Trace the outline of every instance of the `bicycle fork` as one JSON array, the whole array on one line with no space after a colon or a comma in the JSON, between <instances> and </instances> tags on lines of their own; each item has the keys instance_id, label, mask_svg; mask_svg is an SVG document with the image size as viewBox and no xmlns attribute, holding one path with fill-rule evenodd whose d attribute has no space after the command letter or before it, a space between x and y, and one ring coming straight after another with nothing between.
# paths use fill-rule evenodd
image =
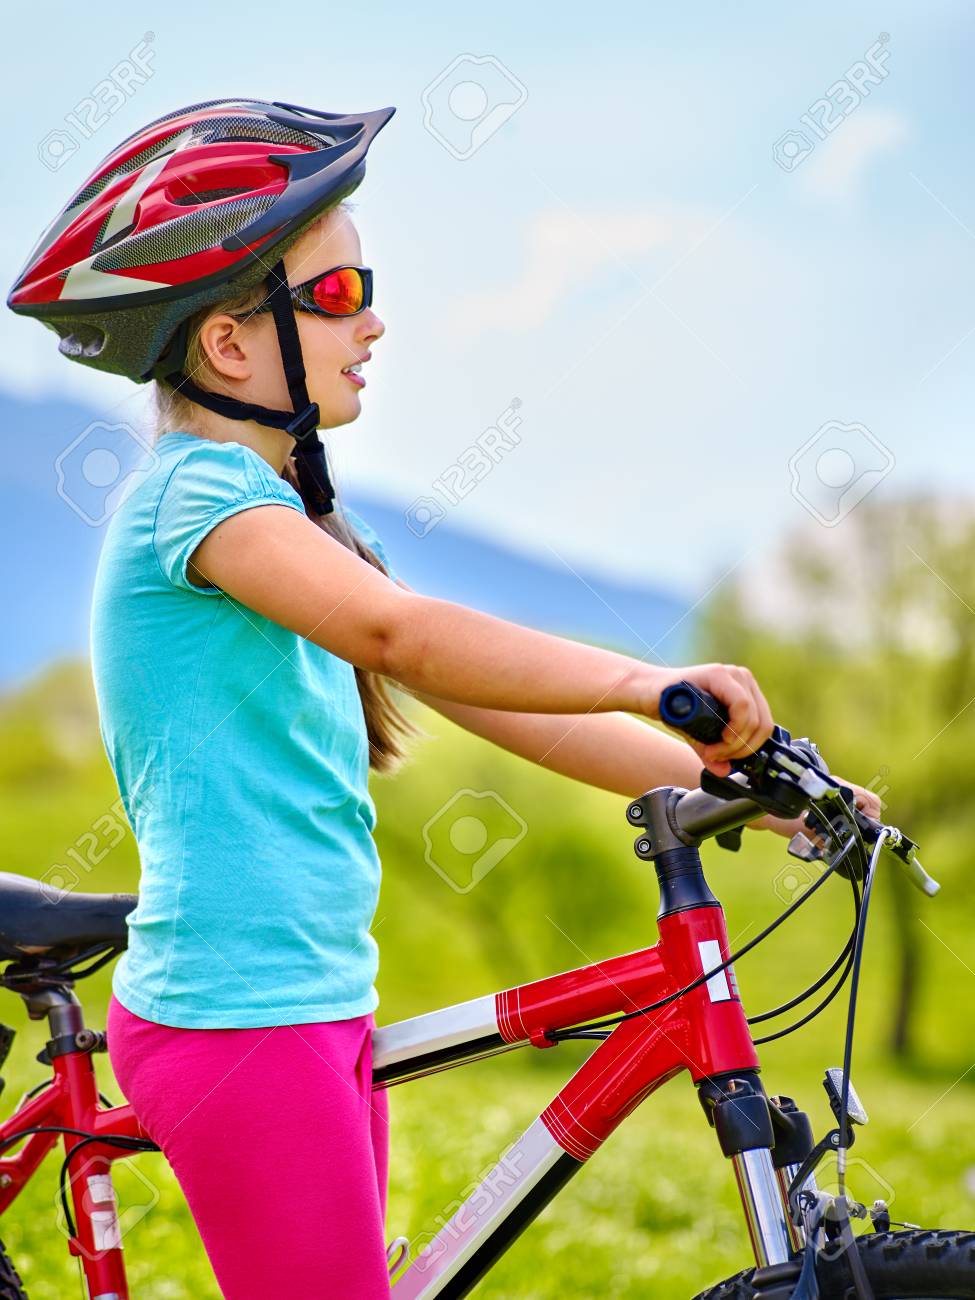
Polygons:
<instances>
[{"instance_id":1,"label":"bicycle fork","mask_svg":"<svg viewBox=\"0 0 975 1300\"><path fill-rule=\"evenodd\" d=\"M797 1109L790 1098L766 1098L756 1072L748 1071L724 1079L710 1078L700 1081L698 1091L703 1107L717 1133L722 1153L731 1160L756 1265L760 1268L786 1263L803 1245L802 1235L791 1219L788 1198L789 1187L801 1163L814 1144L808 1117Z\"/></svg>"}]
</instances>

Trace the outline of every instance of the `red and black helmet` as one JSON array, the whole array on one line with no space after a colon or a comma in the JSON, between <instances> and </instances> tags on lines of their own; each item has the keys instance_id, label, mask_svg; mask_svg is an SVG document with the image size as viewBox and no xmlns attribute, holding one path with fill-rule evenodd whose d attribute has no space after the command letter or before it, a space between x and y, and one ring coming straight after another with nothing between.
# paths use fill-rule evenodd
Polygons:
<instances>
[{"instance_id":1,"label":"red and black helmet","mask_svg":"<svg viewBox=\"0 0 975 1300\"><path fill-rule=\"evenodd\" d=\"M60 335L59 350L72 360L142 382L154 378L184 381L185 324L198 310L265 280L280 309L274 312L295 411L278 413L220 398L220 413L285 428L301 443L316 442L317 411L309 402L282 261L285 251L321 213L353 191L364 177L367 148L396 110L390 108L350 115L323 112L286 103L226 98L197 104L159 118L124 141L99 166L44 232L7 297L8 306L19 314L36 317ZM207 406L205 391L185 380L181 390Z\"/></svg>"},{"instance_id":2,"label":"red and black helmet","mask_svg":"<svg viewBox=\"0 0 975 1300\"><path fill-rule=\"evenodd\" d=\"M355 115L342 115L258 100L228 99L205 102L163 116L129 137L100 164L42 235L6 299L13 311L42 320L61 336L60 351L75 361L141 381L153 377L164 349L183 320L232 291L257 285L315 216L356 188L363 177L368 146L395 111L391 108Z\"/></svg>"}]
</instances>

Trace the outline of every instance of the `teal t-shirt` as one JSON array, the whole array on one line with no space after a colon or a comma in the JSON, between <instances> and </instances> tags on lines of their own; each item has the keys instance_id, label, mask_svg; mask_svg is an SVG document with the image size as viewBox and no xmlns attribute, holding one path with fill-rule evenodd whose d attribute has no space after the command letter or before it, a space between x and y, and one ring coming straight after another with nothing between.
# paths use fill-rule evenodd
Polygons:
<instances>
[{"instance_id":1,"label":"teal t-shirt","mask_svg":"<svg viewBox=\"0 0 975 1300\"><path fill-rule=\"evenodd\" d=\"M215 588L195 587L185 569L196 546L218 522L242 510L273 504L304 511L300 497L257 452L240 444L215 442L180 432L162 435L155 447L159 459L110 520L96 573L91 626L92 667L104 743L140 853L139 903L129 918L129 945L114 970L113 991L124 1007L147 1020L178 1027L250 1027L353 1018L376 1008L377 946L369 930L378 901L380 862L372 835L376 814L368 789L368 741L353 665L264 617ZM390 567L380 541L363 519L339 505L361 536Z\"/></svg>"}]
</instances>

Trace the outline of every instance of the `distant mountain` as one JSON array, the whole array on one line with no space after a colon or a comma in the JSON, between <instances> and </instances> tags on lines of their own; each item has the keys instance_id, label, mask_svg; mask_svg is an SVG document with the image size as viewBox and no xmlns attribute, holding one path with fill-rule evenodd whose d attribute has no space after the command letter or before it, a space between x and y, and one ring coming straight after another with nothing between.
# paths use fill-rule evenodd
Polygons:
<instances>
[{"instance_id":1,"label":"distant mountain","mask_svg":"<svg viewBox=\"0 0 975 1300\"><path fill-rule=\"evenodd\" d=\"M106 510L106 490L97 485L112 482L121 463L125 476L144 454L124 427L99 421L97 413L77 403L59 400L26 401L0 391L0 578L2 582L5 634L0 640L0 684L25 679L52 659L87 652L90 592L103 532L100 521ZM396 572L415 590L465 604L522 624L648 657L679 660L692 628L685 616L693 598L683 601L655 589L614 582L580 569L578 576L564 568L458 528L448 517L420 537L407 524L406 511L360 493L348 494L348 502L380 535Z\"/></svg>"},{"instance_id":2,"label":"distant mountain","mask_svg":"<svg viewBox=\"0 0 975 1300\"><path fill-rule=\"evenodd\" d=\"M350 492L348 502L376 530L398 575L415 590L461 603L528 626L616 648L656 661L654 653L668 659L688 644L690 630L685 617L694 597L684 602L652 588L612 581L574 565L575 572L459 528L444 520L423 538L407 525L406 512Z\"/></svg>"}]
</instances>

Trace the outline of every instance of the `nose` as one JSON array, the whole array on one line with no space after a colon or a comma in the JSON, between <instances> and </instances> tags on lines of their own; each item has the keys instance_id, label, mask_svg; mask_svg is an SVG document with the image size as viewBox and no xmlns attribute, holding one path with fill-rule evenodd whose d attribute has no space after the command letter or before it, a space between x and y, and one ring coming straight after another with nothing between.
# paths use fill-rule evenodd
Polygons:
<instances>
[{"instance_id":1,"label":"nose","mask_svg":"<svg viewBox=\"0 0 975 1300\"><path fill-rule=\"evenodd\" d=\"M359 328L357 332L357 338L364 343L370 343L381 337L385 332L385 326L382 320L371 308L367 308L359 317Z\"/></svg>"}]
</instances>

